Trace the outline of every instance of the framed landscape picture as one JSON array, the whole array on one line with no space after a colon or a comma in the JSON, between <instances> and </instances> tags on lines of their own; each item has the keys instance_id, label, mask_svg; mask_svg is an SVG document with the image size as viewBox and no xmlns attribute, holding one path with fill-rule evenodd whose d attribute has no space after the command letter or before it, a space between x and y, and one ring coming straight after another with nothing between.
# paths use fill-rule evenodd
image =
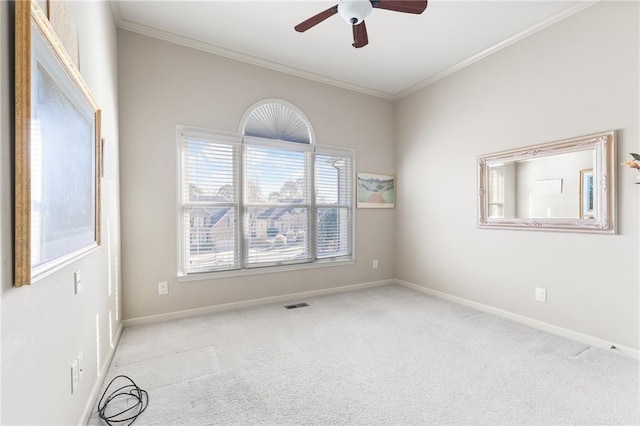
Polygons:
<instances>
[{"instance_id":1,"label":"framed landscape picture","mask_svg":"<svg viewBox=\"0 0 640 426\"><path fill-rule=\"evenodd\" d=\"M366 173L357 173L357 208L395 208L395 177L389 175Z\"/></svg>"}]
</instances>

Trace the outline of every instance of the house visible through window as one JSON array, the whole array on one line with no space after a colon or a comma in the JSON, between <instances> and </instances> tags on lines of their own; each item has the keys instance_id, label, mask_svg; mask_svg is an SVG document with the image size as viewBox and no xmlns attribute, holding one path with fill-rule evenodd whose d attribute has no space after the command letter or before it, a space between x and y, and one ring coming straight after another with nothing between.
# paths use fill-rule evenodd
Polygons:
<instances>
[{"instance_id":1,"label":"house visible through window","mask_svg":"<svg viewBox=\"0 0 640 426\"><path fill-rule=\"evenodd\" d=\"M283 101L270 100L259 103L244 116L243 136L179 127L178 133L181 155L181 213L179 229L181 243L180 274L190 274L320 262L339 259L352 259L352 196L354 155L351 150L319 146L313 143L313 134L308 121L295 107Z\"/></svg>"}]
</instances>

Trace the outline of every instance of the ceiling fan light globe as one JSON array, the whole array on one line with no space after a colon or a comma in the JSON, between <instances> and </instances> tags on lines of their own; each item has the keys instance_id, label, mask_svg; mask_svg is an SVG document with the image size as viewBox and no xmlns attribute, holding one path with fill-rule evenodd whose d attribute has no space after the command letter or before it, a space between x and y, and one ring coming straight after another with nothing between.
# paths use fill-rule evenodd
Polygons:
<instances>
[{"instance_id":1,"label":"ceiling fan light globe","mask_svg":"<svg viewBox=\"0 0 640 426\"><path fill-rule=\"evenodd\" d=\"M371 2L368 0L341 0L338 5L338 12L347 23L351 25L358 25L370 14L373 8Z\"/></svg>"}]
</instances>

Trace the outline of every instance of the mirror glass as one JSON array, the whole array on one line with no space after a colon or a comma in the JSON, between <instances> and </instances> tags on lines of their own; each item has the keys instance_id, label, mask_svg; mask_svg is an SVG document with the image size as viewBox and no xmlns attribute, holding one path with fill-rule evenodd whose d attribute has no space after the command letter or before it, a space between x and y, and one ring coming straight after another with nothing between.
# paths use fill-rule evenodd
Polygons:
<instances>
[{"instance_id":1,"label":"mirror glass","mask_svg":"<svg viewBox=\"0 0 640 426\"><path fill-rule=\"evenodd\" d=\"M615 217L614 213L615 193L614 183L615 143L615 133L612 131L480 156L478 160L479 228L514 228L576 232L615 233Z\"/></svg>"}]
</instances>

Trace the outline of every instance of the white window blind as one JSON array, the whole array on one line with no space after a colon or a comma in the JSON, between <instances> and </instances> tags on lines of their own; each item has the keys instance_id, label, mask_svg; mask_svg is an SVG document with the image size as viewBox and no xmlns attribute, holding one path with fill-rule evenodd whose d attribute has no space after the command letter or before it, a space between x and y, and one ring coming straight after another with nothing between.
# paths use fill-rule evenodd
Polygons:
<instances>
[{"instance_id":1,"label":"white window blind","mask_svg":"<svg viewBox=\"0 0 640 426\"><path fill-rule=\"evenodd\" d=\"M505 172L504 166L490 166L488 171L489 189L489 217L500 218L505 217L504 210L505 188L504 178Z\"/></svg>"},{"instance_id":2,"label":"white window blind","mask_svg":"<svg viewBox=\"0 0 640 426\"><path fill-rule=\"evenodd\" d=\"M309 147L301 146L294 146L290 143L261 143L245 138L244 179L244 214L246 250L246 267L250 267L307 262L312 259L309 245L311 202L310 161L312 153Z\"/></svg>"},{"instance_id":3,"label":"white window blind","mask_svg":"<svg viewBox=\"0 0 640 426\"><path fill-rule=\"evenodd\" d=\"M252 137L227 136L213 132L195 132L179 129L181 160L181 197L180 208L181 274L185 275L209 272L236 270L309 263L352 258L353 246L353 151L291 142L275 141Z\"/></svg>"},{"instance_id":4,"label":"white window blind","mask_svg":"<svg viewBox=\"0 0 640 426\"><path fill-rule=\"evenodd\" d=\"M350 256L352 251L352 217L353 159L350 152L318 148L315 158L315 201L317 211L316 224L316 255L318 259Z\"/></svg>"},{"instance_id":5,"label":"white window blind","mask_svg":"<svg viewBox=\"0 0 640 426\"><path fill-rule=\"evenodd\" d=\"M226 138L213 135L201 135L182 132L182 192L181 214L183 261L182 269L187 273L233 269L237 269L240 265L238 228L240 191L239 184L239 172L240 150L239 140L232 137Z\"/></svg>"}]
</instances>

